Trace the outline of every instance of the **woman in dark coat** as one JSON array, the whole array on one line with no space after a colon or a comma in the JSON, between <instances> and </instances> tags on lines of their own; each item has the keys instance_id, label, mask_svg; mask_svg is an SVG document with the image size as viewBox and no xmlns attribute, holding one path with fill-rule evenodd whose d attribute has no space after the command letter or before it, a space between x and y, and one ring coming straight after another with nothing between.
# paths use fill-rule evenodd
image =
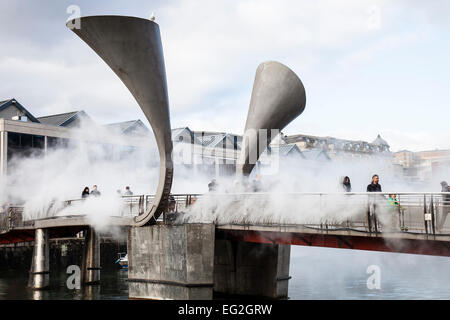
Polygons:
<instances>
[{"instance_id":1,"label":"woman in dark coat","mask_svg":"<svg viewBox=\"0 0 450 320\"><path fill-rule=\"evenodd\" d=\"M343 179L342 185L345 192L351 192L352 189L351 186L350 178L347 176L346 175Z\"/></svg>"},{"instance_id":2,"label":"woman in dark coat","mask_svg":"<svg viewBox=\"0 0 450 320\"><path fill-rule=\"evenodd\" d=\"M89 195L90 194L89 189L88 187L85 187L82 193L81 197L83 198L87 198Z\"/></svg>"}]
</instances>

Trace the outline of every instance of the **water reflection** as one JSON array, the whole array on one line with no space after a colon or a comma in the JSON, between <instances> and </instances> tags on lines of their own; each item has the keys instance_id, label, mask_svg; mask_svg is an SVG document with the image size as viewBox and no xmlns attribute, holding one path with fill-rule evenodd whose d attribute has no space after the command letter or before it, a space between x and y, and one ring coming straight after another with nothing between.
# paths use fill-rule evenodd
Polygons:
<instances>
[{"instance_id":1,"label":"water reflection","mask_svg":"<svg viewBox=\"0 0 450 320\"><path fill-rule=\"evenodd\" d=\"M4 270L0 272L0 299L15 299L22 300L26 299L39 300L90 300L113 299L128 299L128 295L127 270L102 270L102 281L100 285L84 286L78 290L72 290L67 288L66 283L68 275L64 272L51 273L50 280L50 288L46 290L34 290L27 288L28 276L28 271Z\"/></svg>"},{"instance_id":2,"label":"water reflection","mask_svg":"<svg viewBox=\"0 0 450 320\"><path fill-rule=\"evenodd\" d=\"M291 252L290 274L292 278L289 282L289 299L295 299L450 299L450 258L401 254L323 248L297 247L292 246ZM28 276L28 270L6 270L0 271L0 299L69 300L75 300L128 299L128 292L127 271L119 269L102 269L101 285L85 286L78 290L71 290L67 288L66 283L68 275L63 271L50 274L50 290L32 290L27 288ZM368 265L379 265L381 272L381 290L371 290L367 288L367 280L369 276L366 272Z\"/></svg>"},{"instance_id":3,"label":"water reflection","mask_svg":"<svg viewBox=\"0 0 450 320\"><path fill-rule=\"evenodd\" d=\"M35 300L47 300L49 295L48 291L44 290L33 290L32 293L32 299Z\"/></svg>"},{"instance_id":4,"label":"water reflection","mask_svg":"<svg viewBox=\"0 0 450 320\"><path fill-rule=\"evenodd\" d=\"M450 258L420 255L390 253L340 249L320 248L293 246L291 250L291 258L290 273L292 277L289 286L289 299L450 299L450 275L447 271L450 267ZM381 289L371 289L367 288L367 281L370 276L367 272L367 268L371 265L375 265L380 268Z\"/></svg>"},{"instance_id":5,"label":"water reflection","mask_svg":"<svg viewBox=\"0 0 450 320\"><path fill-rule=\"evenodd\" d=\"M88 286L84 286L82 289L84 292L83 298L87 300L96 300L100 298L101 296L101 286L99 285L90 285Z\"/></svg>"}]
</instances>

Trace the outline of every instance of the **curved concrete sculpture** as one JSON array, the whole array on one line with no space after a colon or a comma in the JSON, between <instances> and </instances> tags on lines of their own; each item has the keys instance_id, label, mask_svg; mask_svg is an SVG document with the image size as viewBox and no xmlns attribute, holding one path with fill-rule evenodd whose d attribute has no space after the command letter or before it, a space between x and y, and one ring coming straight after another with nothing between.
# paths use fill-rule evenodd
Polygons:
<instances>
[{"instance_id":1,"label":"curved concrete sculpture","mask_svg":"<svg viewBox=\"0 0 450 320\"><path fill-rule=\"evenodd\" d=\"M273 61L269 61L260 64L257 69L245 128L242 146L237 168L237 173L248 176L251 172L260 156L274 137L271 136L271 130L276 129L281 130L288 124L303 112L306 102L305 90L301 81L293 71L281 63ZM259 129L267 129L267 135L264 134L264 141L260 141Z\"/></svg>"},{"instance_id":2,"label":"curved concrete sculpture","mask_svg":"<svg viewBox=\"0 0 450 320\"><path fill-rule=\"evenodd\" d=\"M80 29L72 29L73 22L68 22L67 26L83 40L102 58L124 83L136 100L150 123L154 133L160 156L160 175L156 194L151 206L145 213L135 218L134 222L136 226L142 226L148 224L154 224L166 206L172 184L173 172L171 131L166 77L161 38L158 24L146 19L120 16L92 16L80 18Z\"/></svg>"}]
</instances>

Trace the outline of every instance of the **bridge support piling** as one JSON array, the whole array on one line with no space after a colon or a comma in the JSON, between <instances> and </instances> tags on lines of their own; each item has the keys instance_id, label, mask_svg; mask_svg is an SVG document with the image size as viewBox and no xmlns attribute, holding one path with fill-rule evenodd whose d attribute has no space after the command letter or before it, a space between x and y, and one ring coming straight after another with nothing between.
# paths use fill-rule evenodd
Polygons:
<instances>
[{"instance_id":1,"label":"bridge support piling","mask_svg":"<svg viewBox=\"0 0 450 320\"><path fill-rule=\"evenodd\" d=\"M92 227L85 231L85 242L82 261L82 283L89 285L94 285L100 283L100 269L101 271L100 262L100 243L98 235L96 231Z\"/></svg>"},{"instance_id":2,"label":"bridge support piling","mask_svg":"<svg viewBox=\"0 0 450 320\"><path fill-rule=\"evenodd\" d=\"M33 251L32 263L30 271L28 286L33 289L44 289L48 288L49 284L49 244L48 229L36 229L35 234L34 250Z\"/></svg>"},{"instance_id":3,"label":"bridge support piling","mask_svg":"<svg viewBox=\"0 0 450 320\"><path fill-rule=\"evenodd\" d=\"M231 295L238 295L259 296L277 299L277 298L288 298L288 288L290 256L290 245L253 243L247 242L241 242L230 240L216 239L215 244L214 292Z\"/></svg>"},{"instance_id":4,"label":"bridge support piling","mask_svg":"<svg viewBox=\"0 0 450 320\"><path fill-rule=\"evenodd\" d=\"M215 229L213 224L186 224L184 225L158 225L130 228L128 235L128 251L129 267L128 272L129 298L152 299L172 299L183 300L212 299L213 289L214 249Z\"/></svg>"}]
</instances>

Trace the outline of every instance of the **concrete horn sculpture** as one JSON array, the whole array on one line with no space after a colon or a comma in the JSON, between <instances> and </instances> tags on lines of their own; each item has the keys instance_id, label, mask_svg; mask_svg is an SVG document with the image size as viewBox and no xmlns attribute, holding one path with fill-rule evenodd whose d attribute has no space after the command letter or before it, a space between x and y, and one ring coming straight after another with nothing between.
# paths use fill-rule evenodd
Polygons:
<instances>
[{"instance_id":1,"label":"concrete horn sculpture","mask_svg":"<svg viewBox=\"0 0 450 320\"><path fill-rule=\"evenodd\" d=\"M245 128L242 146L237 168L237 174L248 176L253 169L257 161L274 137L271 136L271 130L276 129L281 130L288 124L303 112L306 102L305 90L301 81L295 73L283 64L273 61L269 61L260 64L257 69ZM267 134L263 131L261 129L267 130Z\"/></svg>"},{"instance_id":2,"label":"concrete horn sculpture","mask_svg":"<svg viewBox=\"0 0 450 320\"><path fill-rule=\"evenodd\" d=\"M120 16L91 16L79 18L79 29L71 27L74 23L70 21L66 25L91 47L109 66L124 83L135 99L150 123L157 143L160 159L160 172L157 190L152 204L144 214L135 217L134 222L135 227L150 224L154 224L165 208L169 196L173 177L172 146L167 86L164 59L159 27L154 21L139 18Z\"/></svg>"}]
</instances>

